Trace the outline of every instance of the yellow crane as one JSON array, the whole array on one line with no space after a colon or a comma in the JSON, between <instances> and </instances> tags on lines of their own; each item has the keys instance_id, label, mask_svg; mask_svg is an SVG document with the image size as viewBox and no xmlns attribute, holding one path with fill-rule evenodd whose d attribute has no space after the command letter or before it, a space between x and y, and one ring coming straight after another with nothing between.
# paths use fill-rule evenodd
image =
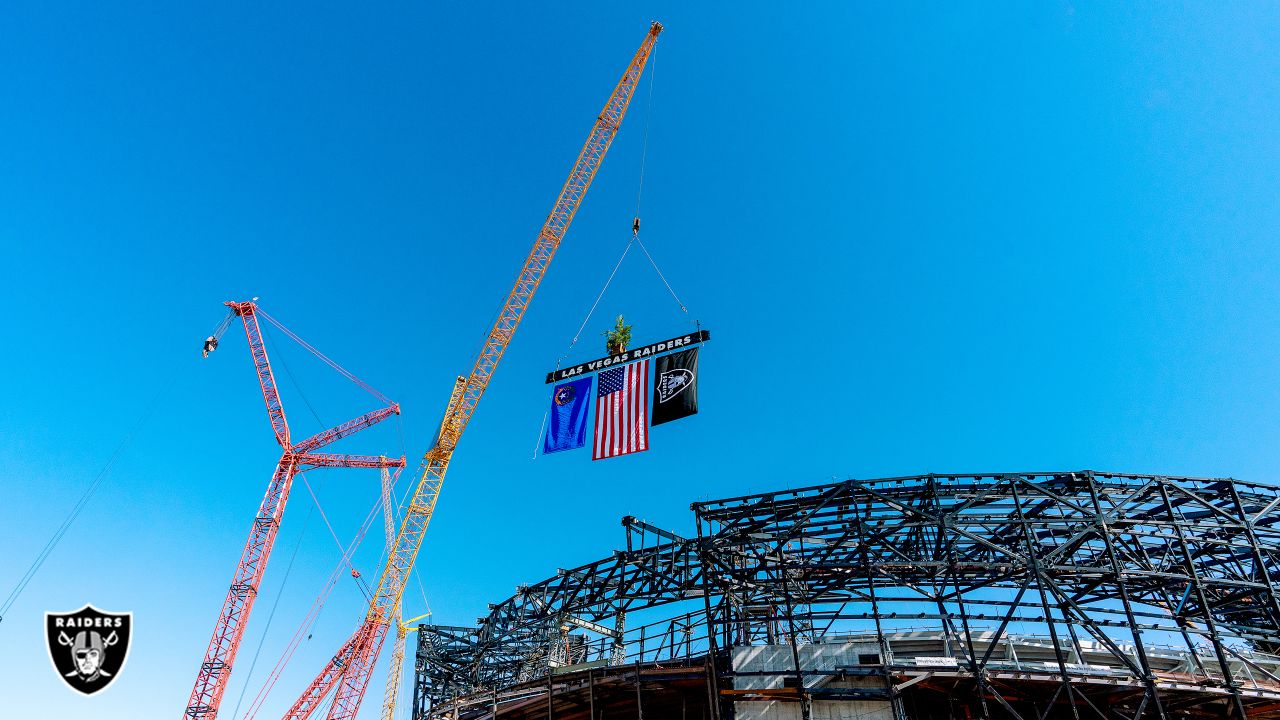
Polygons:
<instances>
[{"instance_id":1,"label":"yellow crane","mask_svg":"<svg viewBox=\"0 0 1280 720\"><path fill-rule=\"evenodd\" d=\"M326 665L286 714L288 720L308 719L334 687L338 690L327 716L330 720L354 720L390 627L403 628L397 617L403 592L437 502L454 451L549 266L619 128L662 27L654 22L598 117L562 189L492 327L468 376L456 379L437 438L422 460L421 473L363 623ZM398 643L402 643L402 632L397 630Z\"/></svg>"}]
</instances>

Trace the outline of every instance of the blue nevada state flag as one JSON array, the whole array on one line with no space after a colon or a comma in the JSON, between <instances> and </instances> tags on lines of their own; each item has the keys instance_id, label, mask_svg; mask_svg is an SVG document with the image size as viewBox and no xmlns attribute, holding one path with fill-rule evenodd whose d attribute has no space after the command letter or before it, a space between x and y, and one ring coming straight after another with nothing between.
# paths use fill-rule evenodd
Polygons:
<instances>
[{"instance_id":1,"label":"blue nevada state flag","mask_svg":"<svg viewBox=\"0 0 1280 720\"><path fill-rule=\"evenodd\" d=\"M583 378L556 385L553 392L547 431L544 441L544 452L549 453L584 447L591 396L593 376Z\"/></svg>"}]
</instances>

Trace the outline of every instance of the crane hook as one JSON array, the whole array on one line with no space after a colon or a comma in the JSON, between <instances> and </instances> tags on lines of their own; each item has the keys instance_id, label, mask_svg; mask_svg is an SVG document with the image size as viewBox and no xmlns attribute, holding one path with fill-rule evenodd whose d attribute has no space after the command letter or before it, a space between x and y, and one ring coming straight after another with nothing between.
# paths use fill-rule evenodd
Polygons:
<instances>
[{"instance_id":1,"label":"crane hook","mask_svg":"<svg viewBox=\"0 0 1280 720\"><path fill-rule=\"evenodd\" d=\"M235 316L234 310L228 312L221 322L218 324L212 334L203 341L202 350L202 357L207 358L211 352L217 349L221 337Z\"/></svg>"}]
</instances>

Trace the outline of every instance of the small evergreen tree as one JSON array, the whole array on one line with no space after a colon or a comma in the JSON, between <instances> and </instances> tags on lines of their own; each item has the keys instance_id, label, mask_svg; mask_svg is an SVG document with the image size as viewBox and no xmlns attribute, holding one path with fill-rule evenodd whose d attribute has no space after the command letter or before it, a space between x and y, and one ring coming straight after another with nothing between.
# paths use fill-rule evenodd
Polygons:
<instances>
[{"instance_id":1,"label":"small evergreen tree","mask_svg":"<svg viewBox=\"0 0 1280 720\"><path fill-rule=\"evenodd\" d=\"M606 341L606 352L611 355L625 352L631 340L632 334L632 326L626 324L623 315L619 315L616 319L614 327L602 333L605 337Z\"/></svg>"}]
</instances>

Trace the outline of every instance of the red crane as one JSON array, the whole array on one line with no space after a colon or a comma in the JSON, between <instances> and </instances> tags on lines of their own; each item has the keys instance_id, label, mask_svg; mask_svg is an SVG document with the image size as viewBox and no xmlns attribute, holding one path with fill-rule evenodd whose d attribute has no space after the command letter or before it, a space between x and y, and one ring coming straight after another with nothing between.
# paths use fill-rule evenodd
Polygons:
<instances>
[{"instance_id":1,"label":"red crane","mask_svg":"<svg viewBox=\"0 0 1280 720\"><path fill-rule=\"evenodd\" d=\"M254 301L224 303L231 309L228 317L205 344L205 354L216 348L218 337L236 315L243 322L272 428L282 453L255 518L200 668L183 717L190 720L215 718L272 549L293 481L297 473L315 467L384 468L405 466L405 458L393 459L382 457L319 453L322 448L400 413L399 406L360 381L258 308ZM353 419L294 444L268 357L258 320L260 315L342 374L379 398L386 406Z\"/></svg>"},{"instance_id":2,"label":"red crane","mask_svg":"<svg viewBox=\"0 0 1280 720\"><path fill-rule=\"evenodd\" d=\"M327 718L351 720L356 716L390 626L396 620L406 580L420 548L454 450L550 264L618 130L662 27L654 22L597 119L490 332L469 375L456 380L435 445L425 455L421 475L363 623L330 660L284 717L297 720L309 717L336 686L337 692Z\"/></svg>"}]
</instances>

